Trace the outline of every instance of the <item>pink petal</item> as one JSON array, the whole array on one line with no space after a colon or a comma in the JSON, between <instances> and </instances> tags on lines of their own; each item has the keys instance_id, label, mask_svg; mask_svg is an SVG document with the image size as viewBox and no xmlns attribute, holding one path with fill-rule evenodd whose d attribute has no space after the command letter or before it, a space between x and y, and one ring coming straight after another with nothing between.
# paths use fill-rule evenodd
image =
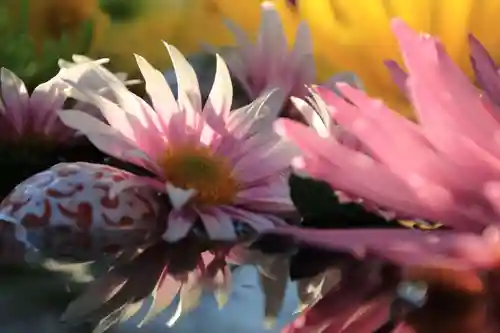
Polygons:
<instances>
[{"instance_id":1,"label":"pink petal","mask_svg":"<svg viewBox=\"0 0 500 333\"><path fill-rule=\"evenodd\" d=\"M178 87L178 101L180 109L184 112L186 112L186 117L187 125L195 129L199 126L198 122L199 122L200 113L202 109L201 104L201 96L199 88L199 83L194 69L179 51L179 50L170 44L164 43L170 56L176 75Z\"/></svg>"},{"instance_id":2,"label":"pink petal","mask_svg":"<svg viewBox=\"0 0 500 333\"><path fill-rule=\"evenodd\" d=\"M388 60L384 62L385 65L388 69L395 84L396 84L400 91L406 94L407 92L407 88L406 81L408 77L408 76L404 70L400 67L398 63L392 60Z\"/></svg>"},{"instance_id":3,"label":"pink petal","mask_svg":"<svg viewBox=\"0 0 500 333\"><path fill-rule=\"evenodd\" d=\"M25 85L19 77L18 77L12 72L5 68L1 68L0 76L2 99L7 112L7 116L18 133L21 133L28 119L23 119L29 115L24 114L29 106L29 97L27 89Z\"/></svg>"},{"instance_id":4,"label":"pink petal","mask_svg":"<svg viewBox=\"0 0 500 333\"><path fill-rule=\"evenodd\" d=\"M233 96L233 88L228 68L220 56L216 55L217 66L216 73L212 89L208 97L206 104L203 109L203 113L209 124L215 128L225 129L224 119L226 119L229 114L231 108Z\"/></svg>"},{"instance_id":5,"label":"pink petal","mask_svg":"<svg viewBox=\"0 0 500 333\"><path fill-rule=\"evenodd\" d=\"M471 61L475 74L476 80L479 85L487 94L495 104L500 105L500 77L497 71L498 69L494 61L479 40L474 37L475 36L469 35L469 43L471 51Z\"/></svg>"},{"instance_id":6,"label":"pink petal","mask_svg":"<svg viewBox=\"0 0 500 333\"><path fill-rule=\"evenodd\" d=\"M276 177L269 182L239 191L235 200L235 205L241 205L254 210L272 213L294 211L294 205L290 196L290 191L287 178L281 177Z\"/></svg>"},{"instance_id":7,"label":"pink petal","mask_svg":"<svg viewBox=\"0 0 500 333\"><path fill-rule=\"evenodd\" d=\"M258 149L248 152L246 156L242 157L239 161L235 163L233 170L237 178L243 182L249 183L262 180L268 177L273 176L288 169L293 158L297 156L297 151L287 142L282 140L275 142L265 151Z\"/></svg>"},{"instance_id":8,"label":"pink petal","mask_svg":"<svg viewBox=\"0 0 500 333\"><path fill-rule=\"evenodd\" d=\"M139 149L133 141L127 138L115 129L109 126L97 119L83 112L75 110L65 110L60 112L59 113L59 117L63 123L70 127L78 130L85 134L88 138L97 148L106 153L117 158L148 168L150 165L149 161L140 160L135 157L131 157L135 154L126 154Z\"/></svg>"},{"instance_id":9,"label":"pink petal","mask_svg":"<svg viewBox=\"0 0 500 333\"><path fill-rule=\"evenodd\" d=\"M483 112L484 108L480 100L478 90L471 84L466 76L452 61L445 52L443 46L434 39L426 36L420 36L414 32L401 20L393 20L393 30L400 43L406 66L410 77L408 81L409 89L412 100L418 112L421 123L432 132L437 132L444 127L452 128L459 132L467 135L481 145L495 150L492 140L493 135L497 130L498 125L488 112ZM461 98L453 98L458 95Z\"/></svg>"},{"instance_id":10,"label":"pink petal","mask_svg":"<svg viewBox=\"0 0 500 333\"><path fill-rule=\"evenodd\" d=\"M192 228L195 222L197 217L195 213L191 211L185 211L171 210L168 216L167 228L161 237L167 242L176 242L180 240L186 236Z\"/></svg>"},{"instance_id":11,"label":"pink petal","mask_svg":"<svg viewBox=\"0 0 500 333\"><path fill-rule=\"evenodd\" d=\"M322 139L315 134L312 129L293 121L285 119L277 120L278 131L292 140L303 152L306 156L303 160L306 164L306 171L316 177L327 181L336 190L341 190L348 193L355 193L359 196L378 203L384 207L397 207L413 216L419 216L423 213L419 205L419 200L409 188L391 172L367 156L343 147L332 139Z\"/></svg>"},{"instance_id":12,"label":"pink petal","mask_svg":"<svg viewBox=\"0 0 500 333\"><path fill-rule=\"evenodd\" d=\"M234 228L234 223L232 218L227 214L223 211L217 208L213 207L208 209L201 209L197 211L202 221L206 231L210 239L214 240L223 241L233 241L237 239L237 235Z\"/></svg>"},{"instance_id":13,"label":"pink petal","mask_svg":"<svg viewBox=\"0 0 500 333\"><path fill-rule=\"evenodd\" d=\"M136 61L146 84L146 90L150 98L154 108L162 122L163 128L164 130L167 126L171 113L178 112L177 102L173 94L162 73L154 68L142 57L138 55L135 55Z\"/></svg>"}]
</instances>

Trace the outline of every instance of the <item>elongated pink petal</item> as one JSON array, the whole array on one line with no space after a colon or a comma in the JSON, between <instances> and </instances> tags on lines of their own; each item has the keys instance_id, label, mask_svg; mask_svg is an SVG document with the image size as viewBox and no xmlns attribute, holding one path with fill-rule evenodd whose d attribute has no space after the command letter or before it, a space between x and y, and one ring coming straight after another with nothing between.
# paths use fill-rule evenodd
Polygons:
<instances>
[{"instance_id":1,"label":"elongated pink petal","mask_svg":"<svg viewBox=\"0 0 500 333\"><path fill-rule=\"evenodd\" d=\"M151 99L152 105L158 114L159 117L162 121L163 128L165 129L172 113L178 112L178 108L177 103L171 90L162 73L154 68L142 57L138 55L135 55L136 60L141 73L145 80L146 84L146 91Z\"/></svg>"},{"instance_id":2,"label":"elongated pink petal","mask_svg":"<svg viewBox=\"0 0 500 333\"><path fill-rule=\"evenodd\" d=\"M193 213L194 212L173 210L169 214L167 223L168 223L167 229L162 236L163 239L168 242L175 242L185 237L192 227L195 221L196 217Z\"/></svg>"},{"instance_id":3,"label":"elongated pink petal","mask_svg":"<svg viewBox=\"0 0 500 333\"><path fill-rule=\"evenodd\" d=\"M238 238L237 237L233 223L235 222L228 214L217 208L210 208L212 209L201 210L198 212L206 231L210 238L214 240L227 241L232 241Z\"/></svg>"},{"instance_id":4,"label":"elongated pink petal","mask_svg":"<svg viewBox=\"0 0 500 333\"><path fill-rule=\"evenodd\" d=\"M1 68L0 78L1 84L1 89L3 102L6 108L10 109L8 116L17 132L21 133L23 128L28 120L26 117L25 111L29 104L29 96L26 87L20 78L6 68Z\"/></svg>"},{"instance_id":5,"label":"elongated pink petal","mask_svg":"<svg viewBox=\"0 0 500 333\"><path fill-rule=\"evenodd\" d=\"M220 56L216 54L216 74L212 88L207 100L206 104L203 109L203 112L209 124L210 124L216 128L225 128L224 120L229 114L231 108L233 96L233 89L228 68Z\"/></svg>"},{"instance_id":6,"label":"elongated pink petal","mask_svg":"<svg viewBox=\"0 0 500 333\"><path fill-rule=\"evenodd\" d=\"M199 84L194 70L178 49L171 45L164 43L170 55L176 74L178 89L178 99L179 107L185 111L187 116L186 120L188 125L196 129L199 116L199 112L201 109L201 96L199 88Z\"/></svg>"}]
</instances>

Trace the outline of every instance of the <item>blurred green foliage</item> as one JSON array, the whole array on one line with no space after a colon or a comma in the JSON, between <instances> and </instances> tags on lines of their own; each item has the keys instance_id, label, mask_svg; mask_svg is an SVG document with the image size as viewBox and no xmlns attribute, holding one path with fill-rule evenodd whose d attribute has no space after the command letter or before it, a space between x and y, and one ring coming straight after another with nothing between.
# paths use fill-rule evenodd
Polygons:
<instances>
[{"instance_id":1,"label":"blurred green foliage","mask_svg":"<svg viewBox=\"0 0 500 333\"><path fill-rule=\"evenodd\" d=\"M112 21L125 21L133 19L140 15L141 9L143 7L140 0L100 0L99 5L101 9L104 13L108 14Z\"/></svg>"},{"instance_id":2,"label":"blurred green foliage","mask_svg":"<svg viewBox=\"0 0 500 333\"><path fill-rule=\"evenodd\" d=\"M0 5L0 43L0 66L7 68L12 71L22 79L30 89L51 78L58 72L59 68L56 61L61 58L70 59L73 53L84 53L90 46L92 39L92 32L93 28L91 22L86 22L82 24L81 29L80 40L76 42L71 40L71 48L69 35L64 35L58 40L46 40L41 50L37 50L35 44L28 31L29 23L29 0L20 0L20 9L19 18L16 22L12 22L9 9L4 5ZM72 45L78 45L77 50Z\"/></svg>"}]
</instances>

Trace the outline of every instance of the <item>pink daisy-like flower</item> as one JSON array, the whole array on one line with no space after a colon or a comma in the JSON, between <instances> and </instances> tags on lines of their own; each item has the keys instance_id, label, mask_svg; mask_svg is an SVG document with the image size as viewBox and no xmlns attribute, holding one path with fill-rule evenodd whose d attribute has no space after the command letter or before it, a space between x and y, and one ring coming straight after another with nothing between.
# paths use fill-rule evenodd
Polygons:
<instances>
[{"instance_id":1,"label":"pink daisy-like flower","mask_svg":"<svg viewBox=\"0 0 500 333\"><path fill-rule=\"evenodd\" d=\"M254 44L239 27L228 21L228 26L234 35L237 45L222 53L231 72L238 81L251 100L278 88L277 92L272 96L269 104L272 111L278 112L283 111L290 116L287 103L290 96L302 97L308 94L307 85L316 83L316 73L313 52L312 41L309 29L305 22L301 22L297 30L292 49L290 49L282 26L281 19L272 2L264 1L261 5L261 24L257 40ZM335 82L344 81L357 86L361 85L354 75L347 73L342 73L333 77L323 84L333 87Z\"/></svg>"},{"instance_id":2,"label":"pink daisy-like flower","mask_svg":"<svg viewBox=\"0 0 500 333\"><path fill-rule=\"evenodd\" d=\"M421 124L415 124L391 111L380 101L370 99L364 92L343 84L338 86L342 93L351 103L324 89L318 92L329 108L330 115L336 122L359 140L369 149L371 155L345 147L333 135L326 138L319 137L313 129L289 120L278 120L279 132L292 140L302 151L304 155L295 165L314 177L326 180L334 188L350 193L401 213L441 222L454 228L469 231L480 231L497 221L499 208L497 203L499 171L496 162L499 156L495 139L500 127L495 110L485 107L481 100L479 92L447 56L441 46L432 38L416 34L399 21L395 21L393 26L400 43L408 70L407 88Z\"/></svg>"},{"instance_id":3,"label":"pink daisy-like flower","mask_svg":"<svg viewBox=\"0 0 500 333\"><path fill-rule=\"evenodd\" d=\"M473 331L487 331L496 326L496 318L488 313L497 309L496 292L498 280L494 272L500 261L499 198L499 153L497 139L500 128L497 107L492 103L485 104L481 93L449 58L441 44L434 38L416 33L400 20L393 20L393 28L402 50L407 72L395 77L408 95L418 116L418 124L411 122L388 108L380 101L369 98L364 92L344 84L337 86L348 101L325 89L315 89L328 109L328 116L362 143L367 150L354 149L344 144L335 136L287 119L278 120L277 131L295 143L304 155L293 163L301 174L327 181L333 188L363 199L402 215L417 217L440 222L455 230L424 232L412 230L301 230L293 227L277 231L294 236L296 240L329 250L346 251L362 258L376 257L398 265L402 271L402 280L416 267L428 272L435 270L449 270L455 274L468 271L475 276L482 271L486 275L477 278L481 285L480 296L490 295L481 301L489 310L480 312L482 317ZM320 318L331 316L321 332L372 332L380 328L389 317L388 303L372 293L358 301L355 312L344 318L340 312L321 313ZM406 323L418 332L449 332L453 330L436 330L424 325L418 328L408 315ZM398 327L385 331L406 332L404 315ZM390 289L388 300L395 300L397 282ZM432 278L421 278L430 289L434 283ZM431 291L418 295L433 297ZM307 316L314 316L314 307ZM432 303L429 299L422 308ZM406 297L413 293L406 290Z\"/></svg>"},{"instance_id":4,"label":"pink daisy-like flower","mask_svg":"<svg viewBox=\"0 0 500 333\"><path fill-rule=\"evenodd\" d=\"M143 75L152 106L127 90L123 83L95 64L90 64L88 69L98 77L106 78L117 102L113 103L83 86L74 83L75 98L93 104L100 109L107 123L78 110L60 112L60 118L66 125L82 132L103 152L151 171L156 177L142 177L138 185L151 187L168 194L172 206L163 238L171 242L185 238L199 218L211 240L237 240L237 233L233 222L238 221L258 232L286 222L282 218L294 211L287 181L289 163L296 153L290 144L283 141L272 129L273 116L264 109L267 95L242 108L231 111L232 95L232 86L228 70L222 58L217 55L217 70L214 84L206 104L202 107L198 82L193 68L176 48L166 44L178 78L178 101L173 95L162 74L156 70L142 57L136 56L139 67Z\"/></svg>"}]
</instances>

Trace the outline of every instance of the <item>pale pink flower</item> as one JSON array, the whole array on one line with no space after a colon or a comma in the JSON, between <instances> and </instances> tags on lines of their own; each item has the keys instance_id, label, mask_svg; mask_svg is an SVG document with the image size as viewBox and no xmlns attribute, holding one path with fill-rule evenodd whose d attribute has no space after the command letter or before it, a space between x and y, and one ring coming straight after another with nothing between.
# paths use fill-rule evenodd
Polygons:
<instances>
[{"instance_id":1,"label":"pale pink flower","mask_svg":"<svg viewBox=\"0 0 500 333\"><path fill-rule=\"evenodd\" d=\"M63 88L56 80L52 79L36 87L30 95L24 83L20 78L6 68L0 70L1 91L0 116L0 135L2 141L11 142L24 139L33 140L44 140L60 142L65 142L74 135L75 131L65 126L58 118L57 111L62 108L67 96Z\"/></svg>"},{"instance_id":2,"label":"pale pink flower","mask_svg":"<svg viewBox=\"0 0 500 333\"><path fill-rule=\"evenodd\" d=\"M222 58L217 55L217 72L212 90L204 107L202 107L198 81L193 69L179 51L173 46L166 44L176 72L178 85L178 101L173 95L162 74L141 57L136 56L139 67L143 75L152 106L129 91L122 82L94 63L89 64L88 70L107 79L109 88L118 103L113 103L83 86L73 83L76 98L84 102L92 103L99 108L107 123L78 110L60 112L60 117L65 124L82 132L103 152L151 171L156 177L152 178L142 177L135 186L148 186L168 194L172 206L163 238L167 241L177 241L185 237L199 219L211 240L236 240L238 235L233 222L238 221L258 232L285 223L283 217L294 210L286 177L291 159L296 155L296 151L272 130L272 117L264 111L265 96L242 108L231 111L232 95L232 86L228 70Z\"/></svg>"},{"instance_id":3,"label":"pale pink flower","mask_svg":"<svg viewBox=\"0 0 500 333\"><path fill-rule=\"evenodd\" d=\"M37 86L30 95L24 83L16 74L5 68L0 69L1 98L0 103L0 137L2 141L11 142L20 140L64 143L74 136L76 132L62 123L57 115L71 95L63 79L67 79L85 82L85 68L81 64L85 62L92 63L106 63L108 59L93 60L76 56L78 62L72 65L64 64L59 73L49 80ZM95 85L91 88L100 93L106 93Z\"/></svg>"},{"instance_id":4,"label":"pale pink flower","mask_svg":"<svg viewBox=\"0 0 500 333\"><path fill-rule=\"evenodd\" d=\"M282 24L281 19L272 2L264 1L261 5L261 23L259 33L255 43L247 36L243 30L236 25L228 21L228 26L234 35L236 42L236 47L231 48L222 54L231 72L241 85L248 97L252 100L277 88L279 89L271 98L269 104L271 111L289 113L287 102L290 96L302 97L308 94L307 85L316 83L316 70L313 55L313 47L309 29L306 22L301 22L297 30L292 48L290 49ZM341 73L328 80L325 85L333 86L336 82L345 81L357 86L361 85L354 75L347 73Z\"/></svg>"}]
</instances>

